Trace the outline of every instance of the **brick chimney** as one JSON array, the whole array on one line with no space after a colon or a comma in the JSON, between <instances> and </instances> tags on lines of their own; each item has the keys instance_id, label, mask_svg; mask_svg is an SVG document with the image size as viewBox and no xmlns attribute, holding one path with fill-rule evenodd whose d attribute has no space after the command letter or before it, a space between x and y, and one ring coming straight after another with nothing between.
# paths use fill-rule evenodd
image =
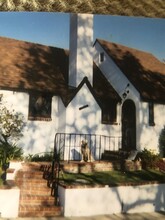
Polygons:
<instances>
[{"instance_id":1,"label":"brick chimney","mask_svg":"<svg viewBox=\"0 0 165 220\"><path fill-rule=\"evenodd\" d=\"M93 15L91 14L70 14L70 45L69 66L69 84L70 86L77 87L82 80L85 76L86 76L92 85L93 81Z\"/></svg>"}]
</instances>

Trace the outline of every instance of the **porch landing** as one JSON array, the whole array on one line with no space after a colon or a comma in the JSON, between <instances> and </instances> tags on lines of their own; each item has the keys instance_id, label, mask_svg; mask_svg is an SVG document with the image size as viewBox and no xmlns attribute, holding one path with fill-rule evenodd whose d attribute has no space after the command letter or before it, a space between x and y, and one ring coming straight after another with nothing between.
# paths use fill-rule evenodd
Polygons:
<instances>
[{"instance_id":1,"label":"porch landing","mask_svg":"<svg viewBox=\"0 0 165 220\"><path fill-rule=\"evenodd\" d=\"M100 160L102 161L87 162L73 161L65 162L67 161L61 162L61 168L64 172L71 173L85 173L98 172L105 171L122 170L133 171L137 170L141 170L141 163L138 161L126 160L122 161L116 160L117 161L112 161Z\"/></svg>"}]
</instances>

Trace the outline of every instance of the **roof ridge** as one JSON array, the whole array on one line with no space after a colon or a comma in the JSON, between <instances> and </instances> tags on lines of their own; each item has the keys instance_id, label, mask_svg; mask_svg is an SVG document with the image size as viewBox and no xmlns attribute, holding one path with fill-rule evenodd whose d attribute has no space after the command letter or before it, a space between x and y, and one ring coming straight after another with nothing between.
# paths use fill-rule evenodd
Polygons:
<instances>
[{"instance_id":1,"label":"roof ridge","mask_svg":"<svg viewBox=\"0 0 165 220\"><path fill-rule=\"evenodd\" d=\"M100 43L103 42L109 44L116 45L120 46L124 48L128 48L128 50L132 50L147 54L148 54L154 57L161 62L153 53L148 51L142 50L138 48L134 47L132 47L122 44L115 42L111 42L104 39L97 38L96 40Z\"/></svg>"},{"instance_id":2,"label":"roof ridge","mask_svg":"<svg viewBox=\"0 0 165 220\"><path fill-rule=\"evenodd\" d=\"M0 39L4 39L9 41L13 41L25 43L30 44L41 46L46 47L59 49L67 51L69 51L69 49L62 48L50 45L46 45L41 43L29 41L27 40L17 39L12 37L11 39L11 37L1 36L0 35Z\"/></svg>"}]
</instances>

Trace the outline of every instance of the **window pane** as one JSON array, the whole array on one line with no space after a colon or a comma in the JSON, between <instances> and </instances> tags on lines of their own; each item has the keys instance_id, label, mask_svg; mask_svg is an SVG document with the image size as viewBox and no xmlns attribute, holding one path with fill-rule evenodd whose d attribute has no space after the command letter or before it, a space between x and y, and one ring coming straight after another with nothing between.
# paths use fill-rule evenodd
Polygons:
<instances>
[{"instance_id":1,"label":"window pane","mask_svg":"<svg viewBox=\"0 0 165 220\"><path fill-rule=\"evenodd\" d=\"M115 124L116 122L116 115L117 117L116 108L116 103L112 103L106 106L106 107L102 109L102 123L109 124Z\"/></svg>"},{"instance_id":2,"label":"window pane","mask_svg":"<svg viewBox=\"0 0 165 220\"><path fill-rule=\"evenodd\" d=\"M51 120L51 100L52 100L51 96L43 94L30 94L29 103L29 120Z\"/></svg>"},{"instance_id":3,"label":"window pane","mask_svg":"<svg viewBox=\"0 0 165 220\"><path fill-rule=\"evenodd\" d=\"M154 126L155 125L154 120L154 106L153 102L150 102L149 105L149 124L150 126Z\"/></svg>"}]
</instances>

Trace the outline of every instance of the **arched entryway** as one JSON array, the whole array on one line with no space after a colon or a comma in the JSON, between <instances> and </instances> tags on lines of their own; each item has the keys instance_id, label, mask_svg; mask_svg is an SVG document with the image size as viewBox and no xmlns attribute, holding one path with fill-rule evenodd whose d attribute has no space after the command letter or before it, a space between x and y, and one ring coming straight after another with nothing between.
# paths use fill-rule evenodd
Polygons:
<instances>
[{"instance_id":1,"label":"arched entryway","mask_svg":"<svg viewBox=\"0 0 165 220\"><path fill-rule=\"evenodd\" d=\"M122 110L122 149L128 151L137 149L136 148L136 108L134 102L131 100L127 100L123 103Z\"/></svg>"}]
</instances>

